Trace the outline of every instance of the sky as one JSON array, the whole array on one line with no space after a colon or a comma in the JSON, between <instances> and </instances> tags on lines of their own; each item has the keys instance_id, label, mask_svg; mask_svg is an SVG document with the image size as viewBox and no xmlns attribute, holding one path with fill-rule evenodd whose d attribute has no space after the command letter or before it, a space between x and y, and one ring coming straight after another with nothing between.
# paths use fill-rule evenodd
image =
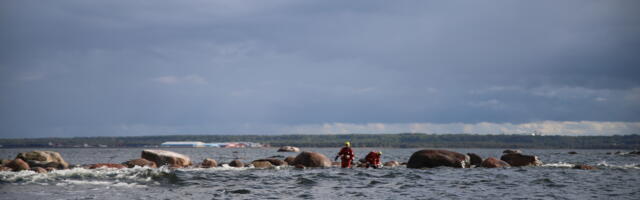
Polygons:
<instances>
[{"instance_id":1,"label":"sky","mask_svg":"<svg viewBox=\"0 0 640 200\"><path fill-rule=\"evenodd\" d=\"M392 133L410 132L431 133L585 135L640 134L640 13L640 1L627 0L459 1L383 1L369 0L339 1L259 0L103 1L65 0L51 1L5 0L0 3L0 138L99 136L124 136L186 134L297 134Z\"/></svg>"}]
</instances>

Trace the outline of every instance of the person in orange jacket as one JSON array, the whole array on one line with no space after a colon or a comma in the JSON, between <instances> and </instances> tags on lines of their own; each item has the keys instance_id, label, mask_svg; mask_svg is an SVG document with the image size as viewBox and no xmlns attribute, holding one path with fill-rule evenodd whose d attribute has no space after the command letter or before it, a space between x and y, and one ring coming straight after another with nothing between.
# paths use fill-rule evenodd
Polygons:
<instances>
[{"instance_id":1,"label":"person in orange jacket","mask_svg":"<svg viewBox=\"0 0 640 200\"><path fill-rule=\"evenodd\" d=\"M383 153L379 151L377 152L371 151L365 158L365 159L367 163L367 168L370 167L375 168L379 168L381 167L380 158L382 154Z\"/></svg>"},{"instance_id":2,"label":"person in orange jacket","mask_svg":"<svg viewBox=\"0 0 640 200\"><path fill-rule=\"evenodd\" d=\"M351 146L349 141L345 142L345 147L343 147L337 155L334 160L338 160L337 159L339 156L341 159L341 167L344 168L351 168L351 164L355 156L354 157L354 153L350 146Z\"/></svg>"}]
</instances>

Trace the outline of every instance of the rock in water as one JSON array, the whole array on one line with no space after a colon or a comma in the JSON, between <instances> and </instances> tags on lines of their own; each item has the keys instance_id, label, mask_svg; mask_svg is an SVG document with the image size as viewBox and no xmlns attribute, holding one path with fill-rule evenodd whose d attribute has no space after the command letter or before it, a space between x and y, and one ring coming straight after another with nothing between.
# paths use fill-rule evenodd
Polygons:
<instances>
[{"instance_id":1,"label":"rock in water","mask_svg":"<svg viewBox=\"0 0 640 200\"><path fill-rule=\"evenodd\" d=\"M24 152L20 153L15 157L21 159L33 166L37 166L45 168L48 167L54 167L60 169L68 169L69 165L62 157L59 152L49 151L33 151L29 152Z\"/></svg>"},{"instance_id":2,"label":"rock in water","mask_svg":"<svg viewBox=\"0 0 640 200\"><path fill-rule=\"evenodd\" d=\"M236 160L231 161L229 164L229 166L233 167L237 167L240 168L244 167L244 163L241 161L236 159Z\"/></svg>"},{"instance_id":3,"label":"rock in water","mask_svg":"<svg viewBox=\"0 0 640 200\"><path fill-rule=\"evenodd\" d=\"M507 149L508 150L504 150L503 153L503 154L507 154L518 153L518 154L523 153L519 150L515 150Z\"/></svg>"},{"instance_id":4,"label":"rock in water","mask_svg":"<svg viewBox=\"0 0 640 200\"><path fill-rule=\"evenodd\" d=\"M270 163L271 165L275 166L279 166L288 165L288 163L282 160L271 158L267 158L263 159L259 159L254 161L254 162L257 161L266 161Z\"/></svg>"},{"instance_id":5,"label":"rock in water","mask_svg":"<svg viewBox=\"0 0 640 200\"><path fill-rule=\"evenodd\" d=\"M141 157L150 161L156 162L156 166L170 165L168 166L172 167L176 167L178 168L190 166L192 164L190 158L187 156L174 152L163 150L143 150Z\"/></svg>"},{"instance_id":6,"label":"rock in water","mask_svg":"<svg viewBox=\"0 0 640 200\"><path fill-rule=\"evenodd\" d=\"M387 161L389 162L385 162L384 165L386 167L395 167L400 166L400 163L396 161Z\"/></svg>"},{"instance_id":7,"label":"rock in water","mask_svg":"<svg viewBox=\"0 0 640 200\"><path fill-rule=\"evenodd\" d=\"M298 152L301 150L297 147L289 146L283 146L278 149L278 152Z\"/></svg>"},{"instance_id":8,"label":"rock in water","mask_svg":"<svg viewBox=\"0 0 640 200\"><path fill-rule=\"evenodd\" d=\"M470 165L470 160L469 156L459 153L451 151L445 150L433 150L425 149L413 153L409 160L407 164L407 168L430 168L442 166L445 166L461 168L468 168Z\"/></svg>"},{"instance_id":9,"label":"rock in water","mask_svg":"<svg viewBox=\"0 0 640 200\"><path fill-rule=\"evenodd\" d=\"M257 161L253 161L252 164L256 168L269 168L274 166L268 161L265 161L255 160Z\"/></svg>"},{"instance_id":10,"label":"rock in water","mask_svg":"<svg viewBox=\"0 0 640 200\"><path fill-rule=\"evenodd\" d=\"M135 159L127 161L123 163L121 163L129 168L134 168L135 166L144 167L157 168L157 167L156 163L148 160L147 159L139 158L140 159Z\"/></svg>"},{"instance_id":11,"label":"rock in water","mask_svg":"<svg viewBox=\"0 0 640 200\"><path fill-rule=\"evenodd\" d=\"M35 168L31 168L31 170L37 173L45 173L49 172L45 169L41 167L33 167Z\"/></svg>"},{"instance_id":12,"label":"rock in water","mask_svg":"<svg viewBox=\"0 0 640 200\"><path fill-rule=\"evenodd\" d=\"M110 163L98 163L96 164L88 165L87 168L89 169L106 168L115 168L119 169L126 168L128 167L122 164Z\"/></svg>"},{"instance_id":13,"label":"rock in water","mask_svg":"<svg viewBox=\"0 0 640 200\"><path fill-rule=\"evenodd\" d=\"M574 169L589 170L595 170L599 169L593 166L581 164L578 164L573 167Z\"/></svg>"},{"instance_id":14,"label":"rock in water","mask_svg":"<svg viewBox=\"0 0 640 200\"><path fill-rule=\"evenodd\" d=\"M14 169L4 166L0 166L0 171L11 171Z\"/></svg>"},{"instance_id":15,"label":"rock in water","mask_svg":"<svg viewBox=\"0 0 640 200\"><path fill-rule=\"evenodd\" d=\"M287 157L283 160L289 165L294 165L294 163L295 157L291 156Z\"/></svg>"},{"instance_id":16,"label":"rock in water","mask_svg":"<svg viewBox=\"0 0 640 200\"><path fill-rule=\"evenodd\" d=\"M205 158L202 163L201 166L203 168L213 168L217 167L218 164L217 164L216 160L209 158Z\"/></svg>"},{"instance_id":17,"label":"rock in water","mask_svg":"<svg viewBox=\"0 0 640 200\"><path fill-rule=\"evenodd\" d=\"M30 167L26 162L19 158L17 158L12 161L6 164L5 166L10 168L14 171L30 170Z\"/></svg>"},{"instance_id":18,"label":"rock in water","mask_svg":"<svg viewBox=\"0 0 640 200\"><path fill-rule=\"evenodd\" d=\"M526 166L538 166L542 165L542 162L540 162L537 156L525 155L524 155L517 153L509 153L511 154L506 154L501 157L500 159L515 167Z\"/></svg>"},{"instance_id":19,"label":"rock in water","mask_svg":"<svg viewBox=\"0 0 640 200\"><path fill-rule=\"evenodd\" d=\"M293 162L294 164L292 165L301 165L305 167L331 167L331 161L324 155L320 153L314 152L303 152L296 156L296 157Z\"/></svg>"},{"instance_id":20,"label":"rock in water","mask_svg":"<svg viewBox=\"0 0 640 200\"><path fill-rule=\"evenodd\" d=\"M470 161L471 165L473 165L477 167L478 166L480 166L483 161L481 157L478 155L474 153L468 153L466 154L470 157Z\"/></svg>"},{"instance_id":21,"label":"rock in water","mask_svg":"<svg viewBox=\"0 0 640 200\"><path fill-rule=\"evenodd\" d=\"M490 168L497 168L506 167L510 167L510 165L508 163L493 157L490 157L486 159L480 164L481 167Z\"/></svg>"}]
</instances>

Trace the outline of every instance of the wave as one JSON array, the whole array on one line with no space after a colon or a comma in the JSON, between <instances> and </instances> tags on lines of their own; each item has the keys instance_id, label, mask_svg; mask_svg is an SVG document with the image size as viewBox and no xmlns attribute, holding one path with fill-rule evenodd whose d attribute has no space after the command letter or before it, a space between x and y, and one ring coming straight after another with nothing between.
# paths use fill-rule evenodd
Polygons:
<instances>
[{"instance_id":1,"label":"wave","mask_svg":"<svg viewBox=\"0 0 640 200\"><path fill-rule=\"evenodd\" d=\"M605 161L601 161L594 165L600 168L621 169L640 169L640 164L635 163L618 165L610 164ZM569 168L571 168L577 165L577 164L562 162L558 162L556 163L547 163L542 165L544 167Z\"/></svg>"}]
</instances>

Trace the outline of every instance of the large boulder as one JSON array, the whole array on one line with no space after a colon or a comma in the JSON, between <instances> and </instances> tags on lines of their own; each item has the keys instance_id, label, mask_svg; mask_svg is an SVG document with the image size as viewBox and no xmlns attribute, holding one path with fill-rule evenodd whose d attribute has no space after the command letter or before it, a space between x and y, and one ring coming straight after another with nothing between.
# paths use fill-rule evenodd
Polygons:
<instances>
[{"instance_id":1,"label":"large boulder","mask_svg":"<svg viewBox=\"0 0 640 200\"><path fill-rule=\"evenodd\" d=\"M470 161L471 165L473 165L477 167L478 166L480 166L483 161L481 157L478 155L474 153L468 153L466 154L470 157Z\"/></svg>"},{"instance_id":2,"label":"large boulder","mask_svg":"<svg viewBox=\"0 0 640 200\"><path fill-rule=\"evenodd\" d=\"M278 152L298 152L301 150L297 147L289 146L283 146L278 149Z\"/></svg>"},{"instance_id":3,"label":"large boulder","mask_svg":"<svg viewBox=\"0 0 640 200\"><path fill-rule=\"evenodd\" d=\"M537 156L527 155L523 155L519 153L510 153L508 154L504 154L500 159L515 167L526 166L538 166L542 165L542 162L540 162Z\"/></svg>"},{"instance_id":4,"label":"large boulder","mask_svg":"<svg viewBox=\"0 0 640 200\"><path fill-rule=\"evenodd\" d=\"M189 157L175 152L163 150L143 150L141 157L150 161L155 162L157 166L169 165L171 167L179 168L183 167L187 167L193 164L192 163Z\"/></svg>"},{"instance_id":5,"label":"large boulder","mask_svg":"<svg viewBox=\"0 0 640 200\"><path fill-rule=\"evenodd\" d=\"M274 166L270 163L272 162L261 160L256 160L252 162L252 165L256 168L269 168Z\"/></svg>"},{"instance_id":6,"label":"large boulder","mask_svg":"<svg viewBox=\"0 0 640 200\"><path fill-rule=\"evenodd\" d=\"M27 162L26 162L19 158L17 158L13 160L5 165L5 166L10 168L14 171L30 170L30 167Z\"/></svg>"},{"instance_id":7,"label":"large boulder","mask_svg":"<svg viewBox=\"0 0 640 200\"><path fill-rule=\"evenodd\" d=\"M389 162L385 162L384 165L386 167L395 167L400 166L400 163L397 161L387 161Z\"/></svg>"},{"instance_id":8,"label":"large boulder","mask_svg":"<svg viewBox=\"0 0 640 200\"><path fill-rule=\"evenodd\" d=\"M425 149L413 153L409 160L407 164L407 168L430 168L444 166L462 168L468 168L470 165L470 159L467 155L451 151L445 150L435 150Z\"/></svg>"},{"instance_id":9,"label":"large boulder","mask_svg":"<svg viewBox=\"0 0 640 200\"><path fill-rule=\"evenodd\" d=\"M331 161L324 155L320 153L314 152L302 152L293 160L293 165L300 165L306 167L331 167Z\"/></svg>"},{"instance_id":10,"label":"large boulder","mask_svg":"<svg viewBox=\"0 0 640 200\"><path fill-rule=\"evenodd\" d=\"M121 163L129 168L133 168L137 166L142 167L158 168L155 162L142 158L137 158L139 159L135 159L127 161L123 163Z\"/></svg>"},{"instance_id":11,"label":"large boulder","mask_svg":"<svg viewBox=\"0 0 640 200\"><path fill-rule=\"evenodd\" d=\"M49 151L32 151L30 152L24 152L20 153L15 157L23 160L28 163L33 167L42 167L44 168L49 167L53 167L59 169L68 169L69 165L62 157L59 152Z\"/></svg>"},{"instance_id":12,"label":"large boulder","mask_svg":"<svg viewBox=\"0 0 640 200\"><path fill-rule=\"evenodd\" d=\"M294 165L294 163L295 157L293 156L288 156L290 157L287 157L283 160L289 165Z\"/></svg>"},{"instance_id":13,"label":"large boulder","mask_svg":"<svg viewBox=\"0 0 640 200\"><path fill-rule=\"evenodd\" d=\"M13 160L3 159L0 161L0 166L3 166L7 164Z\"/></svg>"},{"instance_id":14,"label":"large boulder","mask_svg":"<svg viewBox=\"0 0 640 200\"><path fill-rule=\"evenodd\" d=\"M216 160L209 158L205 158L201 164L201 167L204 168L214 168L218 165Z\"/></svg>"},{"instance_id":15,"label":"large boulder","mask_svg":"<svg viewBox=\"0 0 640 200\"><path fill-rule=\"evenodd\" d=\"M96 164L92 164L85 167L89 169L106 168L114 168L119 169L126 168L128 167L122 164L110 163L98 163Z\"/></svg>"},{"instance_id":16,"label":"large boulder","mask_svg":"<svg viewBox=\"0 0 640 200\"><path fill-rule=\"evenodd\" d=\"M479 166L487 168L497 168L506 167L510 167L510 165L508 163L493 157L488 157L490 158L485 159Z\"/></svg>"},{"instance_id":17,"label":"large boulder","mask_svg":"<svg viewBox=\"0 0 640 200\"><path fill-rule=\"evenodd\" d=\"M241 161L236 159L236 160L231 161L228 165L232 167L236 167L240 168L244 167L245 164Z\"/></svg>"}]
</instances>

